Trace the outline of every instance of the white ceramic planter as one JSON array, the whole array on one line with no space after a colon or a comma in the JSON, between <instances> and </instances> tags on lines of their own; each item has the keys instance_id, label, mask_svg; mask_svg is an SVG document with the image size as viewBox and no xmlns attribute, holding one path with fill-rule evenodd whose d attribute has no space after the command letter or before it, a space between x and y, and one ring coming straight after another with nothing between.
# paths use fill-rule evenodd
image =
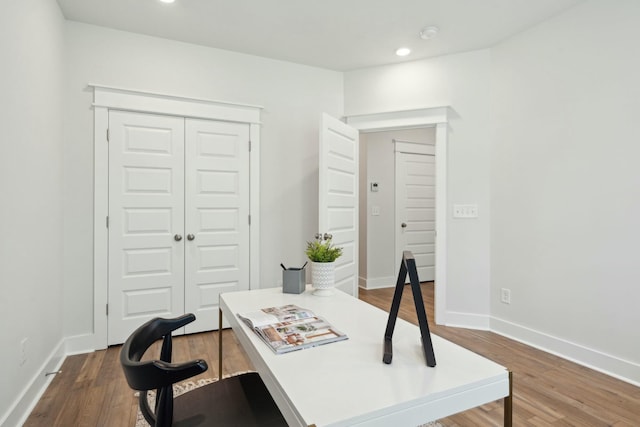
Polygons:
<instances>
[{"instance_id":1,"label":"white ceramic planter","mask_svg":"<svg viewBox=\"0 0 640 427\"><path fill-rule=\"evenodd\" d=\"M335 286L335 262L320 263L318 262L311 262L312 270L312 275L311 280L314 290L314 295L321 296L328 296L333 295L334 291L333 290Z\"/></svg>"}]
</instances>

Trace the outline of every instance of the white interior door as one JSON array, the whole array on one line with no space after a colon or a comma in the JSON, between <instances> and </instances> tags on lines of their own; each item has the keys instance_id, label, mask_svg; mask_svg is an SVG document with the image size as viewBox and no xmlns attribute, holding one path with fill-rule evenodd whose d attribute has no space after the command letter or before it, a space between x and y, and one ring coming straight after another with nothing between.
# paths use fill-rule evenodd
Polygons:
<instances>
[{"instance_id":1,"label":"white interior door","mask_svg":"<svg viewBox=\"0 0 640 427\"><path fill-rule=\"evenodd\" d=\"M186 326L184 331L191 333L218 328L218 297L220 293L249 289L249 124L243 124L186 119L186 153L185 157L186 195L185 304L185 311L196 314L196 321Z\"/></svg>"},{"instance_id":2,"label":"white interior door","mask_svg":"<svg viewBox=\"0 0 640 427\"><path fill-rule=\"evenodd\" d=\"M342 122L324 113L320 125L319 160L319 232L331 234L333 243L337 246L343 247L343 254L336 262L336 287L352 295L357 296L358 282L358 131Z\"/></svg>"},{"instance_id":3,"label":"white interior door","mask_svg":"<svg viewBox=\"0 0 640 427\"><path fill-rule=\"evenodd\" d=\"M173 317L184 313L184 241L182 237L184 225L184 119L127 112L109 111L109 196L108 237L109 241L108 294L108 344L123 343L132 331L146 321L157 316Z\"/></svg>"},{"instance_id":4,"label":"white interior door","mask_svg":"<svg viewBox=\"0 0 640 427\"><path fill-rule=\"evenodd\" d=\"M434 281L435 275L435 156L431 154L419 154L395 151L396 161L396 253L400 254L406 250L412 251L415 259L420 281ZM396 270L398 272L400 257L396 262Z\"/></svg>"}]
</instances>

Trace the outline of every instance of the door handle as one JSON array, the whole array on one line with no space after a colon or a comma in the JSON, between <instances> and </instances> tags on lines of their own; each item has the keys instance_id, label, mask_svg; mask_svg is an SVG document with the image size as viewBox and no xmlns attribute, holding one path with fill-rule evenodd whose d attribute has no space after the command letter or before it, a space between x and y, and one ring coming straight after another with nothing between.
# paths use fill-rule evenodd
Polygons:
<instances>
[{"instance_id":1,"label":"door handle","mask_svg":"<svg viewBox=\"0 0 640 427\"><path fill-rule=\"evenodd\" d=\"M187 236L187 240L192 241L195 239L195 235L193 234L188 234Z\"/></svg>"},{"instance_id":2,"label":"door handle","mask_svg":"<svg viewBox=\"0 0 640 427\"><path fill-rule=\"evenodd\" d=\"M401 227L404 228L408 227L407 226L407 224L403 222L402 224L401 222Z\"/></svg>"},{"instance_id":3,"label":"door handle","mask_svg":"<svg viewBox=\"0 0 640 427\"><path fill-rule=\"evenodd\" d=\"M174 236L174 240L177 241L181 241L182 239L182 235L178 234L175 234Z\"/></svg>"}]
</instances>

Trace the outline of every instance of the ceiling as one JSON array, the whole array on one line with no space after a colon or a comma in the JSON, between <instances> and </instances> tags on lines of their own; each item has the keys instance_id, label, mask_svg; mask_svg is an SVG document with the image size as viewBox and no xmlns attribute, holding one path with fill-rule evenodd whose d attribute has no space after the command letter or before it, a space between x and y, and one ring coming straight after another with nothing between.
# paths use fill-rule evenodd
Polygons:
<instances>
[{"instance_id":1,"label":"ceiling","mask_svg":"<svg viewBox=\"0 0 640 427\"><path fill-rule=\"evenodd\" d=\"M127 31L341 71L432 57L490 47L507 38L570 8L584 0L177 0L172 4L165 4L157 0L57 0L66 19ZM425 26L437 26L440 31L432 40L421 40L419 33ZM412 48L412 54L403 58L395 56L395 50L402 46Z\"/></svg>"}]
</instances>

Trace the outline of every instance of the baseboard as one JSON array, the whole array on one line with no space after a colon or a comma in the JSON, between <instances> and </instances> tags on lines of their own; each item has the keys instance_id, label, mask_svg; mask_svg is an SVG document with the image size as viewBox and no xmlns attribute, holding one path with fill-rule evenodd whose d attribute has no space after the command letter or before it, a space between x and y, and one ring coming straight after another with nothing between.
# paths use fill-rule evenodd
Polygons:
<instances>
[{"instance_id":1,"label":"baseboard","mask_svg":"<svg viewBox=\"0 0 640 427\"><path fill-rule=\"evenodd\" d=\"M495 317L491 317L491 331L506 337L587 367L634 385L640 387L640 364L629 361L556 337Z\"/></svg>"},{"instance_id":2,"label":"baseboard","mask_svg":"<svg viewBox=\"0 0 640 427\"><path fill-rule=\"evenodd\" d=\"M29 382L21 392L3 419L0 419L0 426L7 427L15 427L23 425L29 415L41 397L52 380L55 375L45 375L50 372L55 372L59 370L65 358L65 340L62 339Z\"/></svg>"},{"instance_id":3,"label":"baseboard","mask_svg":"<svg viewBox=\"0 0 640 427\"><path fill-rule=\"evenodd\" d=\"M65 340L65 352L66 356L88 353L95 351L96 347L95 342L95 334L84 334L68 337Z\"/></svg>"},{"instance_id":4,"label":"baseboard","mask_svg":"<svg viewBox=\"0 0 640 427\"><path fill-rule=\"evenodd\" d=\"M480 330L490 330L490 319L488 315L483 315L468 313L446 311L446 321L445 325L447 326Z\"/></svg>"},{"instance_id":5,"label":"baseboard","mask_svg":"<svg viewBox=\"0 0 640 427\"><path fill-rule=\"evenodd\" d=\"M4 418L0 420L0 426L5 427L13 427L21 426L25 421L46 390L55 375L46 375L46 373L57 372L60 368L66 356L85 353L93 352L95 348L95 338L93 334L85 334L65 338L61 340L42 365L38 372L20 394L13 405Z\"/></svg>"},{"instance_id":6,"label":"baseboard","mask_svg":"<svg viewBox=\"0 0 640 427\"><path fill-rule=\"evenodd\" d=\"M366 289L366 278L360 277L358 277L358 287L364 289Z\"/></svg>"},{"instance_id":7,"label":"baseboard","mask_svg":"<svg viewBox=\"0 0 640 427\"><path fill-rule=\"evenodd\" d=\"M392 276L387 277L377 278L365 278L359 277L359 287L367 290L387 288L395 287L396 281L398 279Z\"/></svg>"}]
</instances>

